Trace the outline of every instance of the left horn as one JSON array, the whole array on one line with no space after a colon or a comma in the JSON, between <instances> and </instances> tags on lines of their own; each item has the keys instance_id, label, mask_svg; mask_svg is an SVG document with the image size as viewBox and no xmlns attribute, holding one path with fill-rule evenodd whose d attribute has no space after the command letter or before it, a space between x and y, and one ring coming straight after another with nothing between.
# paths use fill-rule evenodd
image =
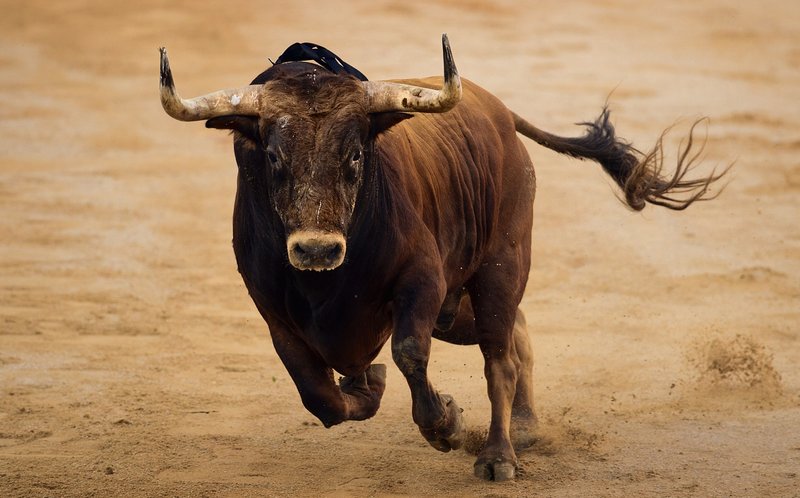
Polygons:
<instances>
[{"instance_id":1,"label":"left horn","mask_svg":"<svg viewBox=\"0 0 800 498\"><path fill-rule=\"evenodd\" d=\"M368 100L368 112L372 113L387 112L411 112L440 113L449 111L460 101L462 94L461 80L455 65L447 35L443 33L442 38L444 65L444 85L440 90L436 90L415 86L389 82L364 82L363 84L367 92Z\"/></svg>"},{"instance_id":2,"label":"left horn","mask_svg":"<svg viewBox=\"0 0 800 498\"><path fill-rule=\"evenodd\" d=\"M162 105L167 114L178 120L185 121L198 121L226 115L258 115L262 100L263 86L259 85L250 85L238 88L221 90L191 99L182 99L177 93L167 55L166 48L160 47L160 96Z\"/></svg>"}]
</instances>

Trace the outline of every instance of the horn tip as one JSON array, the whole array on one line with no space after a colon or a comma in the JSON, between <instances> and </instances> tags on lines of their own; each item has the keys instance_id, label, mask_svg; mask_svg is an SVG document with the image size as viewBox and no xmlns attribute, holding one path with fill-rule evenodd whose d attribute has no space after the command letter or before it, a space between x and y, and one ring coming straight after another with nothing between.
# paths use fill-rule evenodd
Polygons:
<instances>
[{"instance_id":1,"label":"horn tip","mask_svg":"<svg viewBox=\"0 0 800 498\"><path fill-rule=\"evenodd\" d=\"M449 40L447 33L443 33L442 36L442 43L443 49L444 51L449 53L451 50Z\"/></svg>"},{"instance_id":2,"label":"horn tip","mask_svg":"<svg viewBox=\"0 0 800 498\"><path fill-rule=\"evenodd\" d=\"M442 33L442 44L444 60L444 65L445 81L451 81L458 77L458 73L452 53L448 37L446 33Z\"/></svg>"},{"instance_id":3,"label":"horn tip","mask_svg":"<svg viewBox=\"0 0 800 498\"><path fill-rule=\"evenodd\" d=\"M174 87L174 82L167 54L166 47L159 47L160 57L160 86L163 88L170 88L170 89Z\"/></svg>"}]
</instances>

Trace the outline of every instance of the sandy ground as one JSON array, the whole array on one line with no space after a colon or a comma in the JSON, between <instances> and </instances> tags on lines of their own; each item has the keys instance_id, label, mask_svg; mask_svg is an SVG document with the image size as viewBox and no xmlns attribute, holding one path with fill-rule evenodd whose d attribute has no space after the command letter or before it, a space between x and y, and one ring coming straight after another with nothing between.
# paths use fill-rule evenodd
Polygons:
<instances>
[{"instance_id":1,"label":"sandy ground","mask_svg":"<svg viewBox=\"0 0 800 498\"><path fill-rule=\"evenodd\" d=\"M683 0L656 4L629 0L523 2L358 0L349 2L195 2L3 1L0 19L0 496L800 496L800 115L800 3L788 1ZM497 94L514 110L554 133L577 134L573 123L593 118L608 98L620 133L644 149L677 120L671 154L693 118L709 115L707 167L737 162L721 198L678 214L651 207L638 215L625 210L598 166L565 159L529 142L539 180L534 237L534 264L523 305L536 351L536 396L542 424L539 444L520 454L521 474L512 483L487 484L471 476L474 456L464 451L440 454L424 443L411 420L407 385L391 362L383 408L373 420L325 429L304 409L237 274L229 240L236 170L227 134L168 119L157 101L157 46L168 46L180 92L190 95L246 83L293 41L322 43L374 79L438 74L441 69L439 35L448 31L460 72ZM430 369L435 385L456 397L476 439L488 424L488 403L478 350L436 343Z\"/></svg>"}]
</instances>

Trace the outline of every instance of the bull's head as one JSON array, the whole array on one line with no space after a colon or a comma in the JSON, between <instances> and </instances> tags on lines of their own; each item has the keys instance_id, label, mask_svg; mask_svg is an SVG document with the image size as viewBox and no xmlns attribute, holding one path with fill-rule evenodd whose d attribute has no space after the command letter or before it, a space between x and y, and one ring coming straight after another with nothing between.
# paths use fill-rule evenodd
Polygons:
<instances>
[{"instance_id":1,"label":"bull's head","mask_svg":"<svg viewBox=\"0 0 800 498\"><path fill-rule=\"evenodd\" d=\"M444 84L440 90L388 82L362 82L352 77L312 70L294 78L276 78L263 84L223 90L191 99L182 99L177 94L165 49L161 48L161 102L166 112L173 118L184 121L209 120L206 126L237 130L237 144L258 151L264 168L274 208L284 225L289 263L301 270L332 270L343 263L346 250L346 235L352 219L358 193L363 182L366 148L373 133L371 115L392 112L445 112L455 106L461 98L461 83L452 56L447 37L443 34Z\"/></svg>"}]
</instances>

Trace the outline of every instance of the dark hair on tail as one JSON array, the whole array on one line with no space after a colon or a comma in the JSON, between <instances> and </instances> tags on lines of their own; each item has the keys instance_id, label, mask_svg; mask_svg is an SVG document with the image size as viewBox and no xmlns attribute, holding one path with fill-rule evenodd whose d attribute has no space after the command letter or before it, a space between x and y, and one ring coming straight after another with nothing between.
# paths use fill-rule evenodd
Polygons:
<instances>
[{"instance_id":1,"label":"dark hair on tail","mask_svg":"<svg viewBox=\"0 0 800 498\"><path fill-rule=\"evenodd\" d=\"M641 152L625 141L616 136L614 127L610 120L610 110L604 106L603 113L593 122L579 123L587 128L584 136L571 138L557 136L539 129L514 113L516 130L541 145L557 152L581 159L590 159L599 163L606 173L610 175L623 191L625 203L632 209L638 211L643 209L647 203L661 206L674 210L684 210L696 201L709 200L718 196L721 191L711 194L709 190L710 185L724 176L730 167L718 174L714 171L704 178L691 179L686 176L697 164L704 150L706 141L695 142L695 129L705 118L695 121L691 127L688 138L680 145L677 165L671 174L664 172L663 159L663 140L671 128L664 131L658 139L653 149L646 153Z\"/></svg>"}]
</instances>

